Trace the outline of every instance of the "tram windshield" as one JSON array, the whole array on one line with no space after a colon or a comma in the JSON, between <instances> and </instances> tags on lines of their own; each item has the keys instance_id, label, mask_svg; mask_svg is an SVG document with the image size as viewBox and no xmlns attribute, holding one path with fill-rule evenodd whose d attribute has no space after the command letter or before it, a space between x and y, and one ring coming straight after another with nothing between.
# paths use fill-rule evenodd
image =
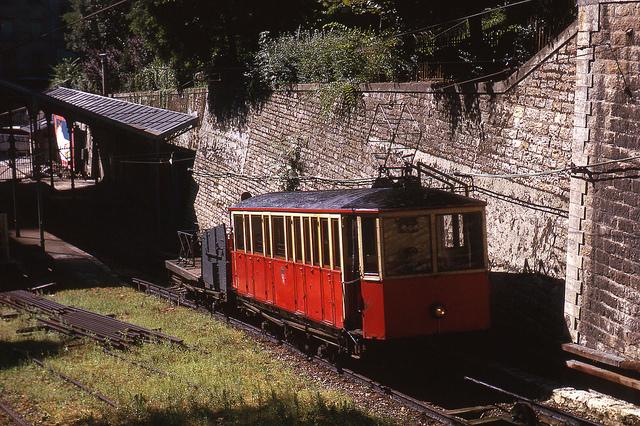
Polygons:
<instances>
[{"instance_id":1,"label":"tram windshield","mask_svg":"<svg viewBox=\"0 0 640 426\"><path fill-rule=\"evenodd\" d=\"M383 218L383 223L385 270L387 276L397 276L421 274L432 272L431 228L430 216L404 216L400 217Z\"/></svg>"},{"instance_id":2,"label":"tram windshield","mask_svg":"<svg viewBox=\"0 0 640 426\"><path fill-rule=\"evenodd\" d=\"M424 215L389 217L383 218L384 272L389 277L427 274L435 272L446 272L479 269L485 268L483 220L483 212L440 214L435 215L435 228L432 228L431 215Z\"/></svg>"}]
</instances>

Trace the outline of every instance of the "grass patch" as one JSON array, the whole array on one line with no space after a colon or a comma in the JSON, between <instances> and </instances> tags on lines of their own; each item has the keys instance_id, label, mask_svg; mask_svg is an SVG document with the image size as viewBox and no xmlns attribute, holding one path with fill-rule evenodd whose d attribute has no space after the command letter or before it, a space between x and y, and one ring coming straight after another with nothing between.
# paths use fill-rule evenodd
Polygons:
<instances>
[{"instance_id":1,"label":"grass patch","mask_svg":"<svg viewBox=\"0 0 640 426\"><path fill-rule=\"evenodd\" d=\"M170 377L156 374L104 353L101 347L92 342L72 347L68 339L53 333L39 332L23 335L15 334L16 329L32 324L34 320L24 315L10 321L0 321L0 394L29 421L37 424L184 425L227 424L378 424L384 421L357 409L346 395L324 389L298 375L281 361L274 358L255 341L241 332L212 319L208 315L173 306L125 287L114 287L62 291L51 297L56 301L105 314L114 314L116 318L182 338L191 349L180 348L166 344L146 344L118 354L124 357L170 373ZM38 367L14 348L40 357L49 366L85 384L116 402L119 408L114 409Z\"/></svg>"}]
</instances>

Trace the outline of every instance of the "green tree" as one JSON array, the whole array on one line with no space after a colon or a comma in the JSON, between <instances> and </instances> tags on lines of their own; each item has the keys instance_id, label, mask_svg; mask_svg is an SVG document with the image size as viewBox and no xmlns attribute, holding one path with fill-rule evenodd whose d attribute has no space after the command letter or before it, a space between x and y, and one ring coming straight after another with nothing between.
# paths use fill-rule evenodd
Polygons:
<instances>
[{"instance_id":1,"label":"green tree","mask_svg":"<svg viewBox=\"0 0 640 426\"><path fill-rule=\"evenodd\" d=\"M198 72L210 75L218 75L241 74L251 60L258 46L258 34L266 30L276 33L292 30L313 20L319 4L314 0L269 0L255 1L227 0L149 0L134 3L131 15L133 31L143 39L147 47L152 50L164 61L171 64L175 69L180 84L188 84Z\"/></svg>"},{"instance_id":2,"label":"green tree","mask_svg":"<svg viewBox=\"0 0 640 426\"><path fill-rule=\"evenodd\" d=\"M126 2L110 9L113 0L71 0L68 12L62 16L66 27L65 38L67 48L78 56L72 61L66 60L54 67L52 84L60 84L63 80L68 85L79 89L97 92L101 90L102 74L102 64L100 55L104 54L107 88L109 92L124 90L143 90L155 87L148 78L141 78L139 74L149 75L149 68L156 58L140 37L131 31L131 2ZM65 73L74 75L79 72L82 77L64 78ZM138 87L136 82L144 82L143 87ZM73 67L69 66L73 62Z\"/></svg>"},{"instance_id":3,"label":"green tree","mask_svg":"<svg viewBox=\"0 0 640 426\"><path fill-rule=\"evenodd\" d=\"M70 58L64 58L61 62L54 66L52 71L51 82L51 86L62 86L84 90L89 90L89 84L84 75L79 63L79 58L74 59Z\"/></svg>"}]
</instances>

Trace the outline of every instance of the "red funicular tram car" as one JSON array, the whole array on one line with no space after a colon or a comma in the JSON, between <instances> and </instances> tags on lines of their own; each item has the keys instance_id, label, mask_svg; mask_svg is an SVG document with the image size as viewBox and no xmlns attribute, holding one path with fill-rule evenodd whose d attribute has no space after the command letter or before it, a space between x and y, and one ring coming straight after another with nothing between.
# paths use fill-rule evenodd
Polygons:
<instances>
[{"instance_id":1,"label":"red funicular tram car","mask_svg":"<svg viewBox=\"0 0 640 426\"><path fill-rule=\"evenodd\" d=\"M245 199L230 208L232 228L230 288L226 289L238 306L251 311L293 332L298 330L357 356L368 341L383 340L489 329L490 311L484 202L449 192L417 186L413 188L394 187L322 191L269 193ZM206 262L203 257L203 277L208 276Z\"/></svg>"}]
</instances>

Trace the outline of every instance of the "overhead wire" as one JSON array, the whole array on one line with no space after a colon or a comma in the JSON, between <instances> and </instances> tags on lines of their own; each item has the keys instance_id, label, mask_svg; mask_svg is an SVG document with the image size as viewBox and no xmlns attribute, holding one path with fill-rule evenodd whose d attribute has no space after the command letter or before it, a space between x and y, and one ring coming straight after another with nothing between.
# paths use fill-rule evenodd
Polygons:
<instances>
[{"instance_id":1,"label":"overhead wire","mask_svg":"<svg viewBox=\"0 0 640 426\"><path fill-rule=\"evenodd\" d=\"M415 34L423 32L430 29L436 28L440 26L467 20L476 17L481 16L492 13L496 11L501 10L531 2L540 0L522 0L516 2L507 4L475 13L435 24L431 24L427 26L419 28L398 33L389 37L393 38L400 37L406 35Z\"/></svg>"},{"instance_id":2,"label":"overhead wire","mask_svg":"<svg viewBox=\"0 0 640 426\"><path fill-rule=\"evenodd\" d=\"M573 164L563 168L550 170L546 171L525 173L500 174L478 173L454 173L454 175L464 177L492 178L497 179L507 179L531 177L535 177L566 173L576 174L585 173L606 174L612 172L594 172L588 169L592 168L617 163L623 163L635 160L640 159L640 155L636 155L623 158L608 160L586 165L577 165ZM632 169L626 169L630 171Z\"/></svg>"},{"instance_id":3,"label":"overhead wire","mask_svg":"<svg viewBox=\"0 0 640 426\"><path fill-rule=\"evenodd\" d=\"M396 38L405 35L416 34L451 23L455 24L429 37L430 42L431 41L456 28L471 18L481 16L512 7L540 0L522 0L516 2L481 11L442 22L417 29L403 32L389 36L388 38ZM500 75L513 70L513 66L499 71L479 76L472 79L461 81L451 83L445 86L439 87L436 90L439 91L459 85L483 80L484 79L498 75ZM490 63L496 61L462 61L459 63L471 64Z\"/></svg>"},{"instance_id":4,"label":"overhead wire","mask_svg":"<svg viewBox=\"0 0 640 426\"><path fill-rule=\"evenodd\" d=\"M36 37L32 39L16 45L6 48L1 51L6 52L12 50L23 47L32 43L36 42L53 34L69 26L74 25L83 21L94 17L100 14L123 4L132 0L119 0L114 3L110 5L106 6L88 14L81 17L73 21L68 23L64 23L61 25L52 29L52 30L42 33Z\"/></svg>"},{"instance_id":5,"label":"overhead wire","mask_svg":"<svg viewBox=\"0 0 640 426\"><path fill-rule=\"evenodd\" d=\"M235 178L243 180L260 181L282 181L297 180L301 182L318 182L348 185L357 185L372 184L377 178L363 178L341 179L337 179L320 176L295 176L291 177L279 175L250 175L233 172L212 173L204 171L198 171L193 169L189 169L195 175L212 179L229 178Z\"/></svg>"},{"instance_id":6,"label":"overhead wire","mask_svg":"<svg viewBox=\"0 0 640 426\"><path fill-rule=\"evenodd\" d=\"M180 162L190 161L194 161L196 157L186 157L188 158L175 159L171 158L164 160L165 159L157 160L119 160L115 160L122 164L142 164L151 165L168 164L172 164Z\"/></svg>"}]
</instances>

